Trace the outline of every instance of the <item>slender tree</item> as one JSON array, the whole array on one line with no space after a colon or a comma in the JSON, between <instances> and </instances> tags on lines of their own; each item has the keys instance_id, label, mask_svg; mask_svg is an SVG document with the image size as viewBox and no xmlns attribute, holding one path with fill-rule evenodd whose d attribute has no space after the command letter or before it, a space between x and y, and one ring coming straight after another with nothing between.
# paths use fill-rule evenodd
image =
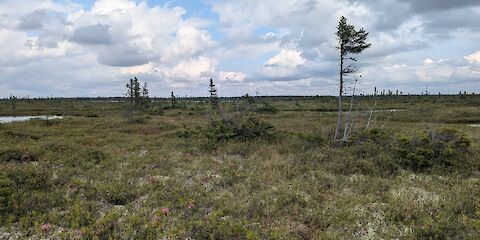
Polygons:
<instances>
[{"instance_id":1,"label":"slender tree","mask_svg":"<svg viewBox=\"0 0 480 240\"><path fill-rule=\"evenodd\" d=\"M134 80L132 79L130 79L130 83L128 83L126 84L127 90L127 96L130 100L130 104L133 105L134 99Z\"/></svg>"},{"instance_id":2,"label":"slender tree","mask_svg":"<svg viewBox=\"0 0 480 240\"><path fill-rule=\"evenodd\" d=\"M140 102L141 94L141 89L140 84L137 78L135 77L133 81L133 87L134 95L135 105L138 106Z\"/></svg>"},{"instance_id":3,"label":"slender tree","mask_svg":"<svg viewBox=\"0 0 480 240\"><path fill-rule=\"evenodd\" d=\"M175 96L173 91L171 91L170 102L171 100L171 107L172 109L176 107L176 96Z\"/></svg>"},{"instance_id":4,"label":"slender tree","mask_svg":"<svg viewBox=\"0 0 480 240\"><path fill-rule=\"evenodd\" d=\"M217 88L216 90L215 85L212 78L211 77L209 85L210 99L210 105L212 110L218 110L219 108L219 102L217 92Z\"/></svg>"},{"instance_id":5,"label":"slender tree","mask_svg":"<svg viewBox=\"0 0 480 240\"><path fill-rule=\"evenodd\" d=\"M342 128L342 98L344 91L344 77L352 73L356 72L357 69L351 64L347 65L348 61L355 62L358 60L351 55L359 54L372 45L366 42L368 34L362 27L360 30L356 30L354 26L347 23L347 19L342 16L340 19L337 29L336 35L338 40L338 44L337 48L340 52L340 60L339 83L339 94L338 101L339 107L337 124L334 138L334 142L337 142L340 132Z\"/></svg>"},{"instance_id":6,"label":"slender tree","mask_svg":"<svg viewBox=\"0 0 480 240\"><path fill-rule=\"evenodd\" d=\"M142 97L142 104L146 107L148 107L150 101L149 96L149 91L147 87L147 83L145 82L142 88L141 99Z\"/></svg>"}]
</instances>

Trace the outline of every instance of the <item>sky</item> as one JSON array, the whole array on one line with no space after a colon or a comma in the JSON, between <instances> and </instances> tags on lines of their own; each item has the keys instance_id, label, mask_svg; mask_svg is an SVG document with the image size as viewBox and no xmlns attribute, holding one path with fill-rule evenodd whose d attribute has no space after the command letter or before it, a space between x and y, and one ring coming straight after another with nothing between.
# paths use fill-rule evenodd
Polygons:
<instances>
[{"instance_id":1,"label":"sky","mask_svg":"<svg viewBox=\"0 0 480 240\"><path fill-rule=\"evenodd\" d=\"M35 97L88 97L125 95L125 84L135 76L142 82L147 82L152 96L168 97L173 90L177 96L208 96L208 79L213 78L217 85L219 96L264 95L335 95L338 91L339 55L335 33L340 16L345 16L349 23L369 31L368 41L373 46L357 56L355 66L359 71L346 78L346 92L352 92L356 78L356 93L372 93L375 88L417 94L427 90L431 93L456 93L463 91L480 93L480 0L291 0L287 1L269 0L21 0L0 0L0 99L11 95Z\"/></svg>"}]
</instances>

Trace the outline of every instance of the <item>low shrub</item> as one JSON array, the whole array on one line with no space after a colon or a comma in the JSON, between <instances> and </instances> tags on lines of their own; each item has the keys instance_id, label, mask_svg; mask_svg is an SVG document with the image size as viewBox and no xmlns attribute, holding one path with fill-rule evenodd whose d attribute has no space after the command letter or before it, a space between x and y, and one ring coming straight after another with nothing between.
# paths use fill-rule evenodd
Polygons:
<instances>
[{"instance_id":1,"label":"low shrub","mask_svg":"<svg viewBox=\"0 0 480 240\"><path fill-rule=\"evenodd\" d=\"M149 118L150 120L150 116L148 115L132 115L127 118L127 123L132 124L142 124L146 123Z\"/></svg>"},{"instance_id":2,"label":"low shrub","mask_svg":"<svg viewBox=\"0 0 480 240\"><path fill-rule=\"evenodd\" d=\"M353 135L352 140L353 143L359 143L372 142L372 143L384 145L391 142L392 138L392 134L382 129L376 128L371 128L373 129L368 129L361 131L357 134Z\"/></svg>"},{"instance_id":3,"label":"low shrub","mask_svg":"<svg viewBox=\"0 0 480 240\"><path fill-rule=\"evenodd\" d=\"M69 158L68 157L68 162L71 167L79 167L83 169L87 169L99 164L107 158L107 155L102 151L98 149L92 148L87 148L78 151L75 153Z\"/></svg>"},{"instance_id":4,"label":"low shrub","mask_svg":"<svg viewBox=\"0 0 480 240\"><path fill-rule=\"evenodd\" d=\"M398 138L398 141L396 149L396 158L398 163L403 167L418 172L428 171L433 168L448 169L459 167L467 168L465 159L471 142L465 135L456 129L448 128L443 128L437 131L424 132L411 137L402 136Z\"/></svg>"},{"instance_id":5,"label":"low shrub","mask_svg":"<svg viewBox=\"0 0 480 240\"><path fill-rule=\"evenodd\" d=\"M253 115L249 115L241 118L237 121L218 121L212 122L211 126L206 130L207 138L218 141L235 140L245 141L257 139L265 139L270 137L273 135L274 127L268 123L264 121Z\"/></svg>"},{"instance_id":6,"label":"low shrub","mask_svg":"<svg viewBox=\"0 0 480 240\"><path fill-rule=\"evenodd\" d=\"M133 183L123 182L119 182L118 181L111 183L106 183L99 186L99 191L102 197L108 202L114 205L125 205L134 200L137 195L135 191L135 186L133 186Z\"/></svg>"},{"instance_id":7,"label":"low shrub","mask_svg":"<svg viewBox=\"0 0 480 240\"><path fill-rule=\"evenodd\" d=\"M5 150L0 150L0 162L29 162L38 161L38 157L34 154L24 150L16 149L7 149Z\"/></svg>"},{"instance_id":8,"label":"low shrub","mask_svg":"<svg viewBox=\"0 0 480 240\"><path fill-rule=\"evenodd\" d=\"M264 113L278 113L279 111L279 110L269 103L264 101L263 106L256 108L257 112Z\"/></svg>"},{"instance_id":9,"label":"low shrub","mask_svg":"<svg viewBox=\"0 0 480 240\"><path fill-rule=\"evenodd\" d=\"M0 174L0 217L4 214L10 209L10 205L12 201L12 197L14 192L14 182L9 179L6 175L2 174Z\"/></svg>"}]
</instances>

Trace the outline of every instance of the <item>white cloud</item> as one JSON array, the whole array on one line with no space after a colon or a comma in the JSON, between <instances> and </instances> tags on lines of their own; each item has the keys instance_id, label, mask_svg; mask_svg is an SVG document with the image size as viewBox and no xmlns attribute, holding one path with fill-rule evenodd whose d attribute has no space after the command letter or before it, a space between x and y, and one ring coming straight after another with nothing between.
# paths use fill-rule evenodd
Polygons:
<instances>
[{"instance_id":1,"label":"white cloud","mask_svg":"<svg viewBox=\"0 0 480 240\"><path fill-rule=\"evenodd\" d=\"M350 23L367 29L372 47L358 57L358 62L365 85L358 88L380 87L413 89L426 83L437 83L450 89L455 85L479 89L474 83L480 81L480 52L477 51L480 25L475 19L480 13L473 0L470 5L425 2L421 4L408 0L347 1L320 0L262 1L240 0L207 1L212 11L219 15L204 18L194 14L195 10L177 6L175 1L160 6L146 1L122 0L97 0L90 10L72 0L0 0L0 76L1 94L16 92L41 95L48 89L61 88L62 93L74 95L117 95L123 93L123 82L136 75L149 82L152 89L165 92L170 88L202 95L205 91L196 90L212 77L219 82L223 92L237 94L262 86L271 93L288 94L335 93L338 70L338 54L334 32L340 16L345 15ZM12 82L13 77L22 80ZM465 20L464 15L472 16Z\"/></svg>"},{"instance_id":2,"label":"white cloud","mask_svg":"<svg viewBox=\"0 0 480 240\"><path fill-rule=\"evenodd\" d=\"M201 57L195 59L191 59L185 60L180 62L172 68L168 69L160 70L164 76L171 80L172 80L171 85L176 88L183 88L191 86L195 86L195 84L199 82L204 81L208 79L214 75L216 62L213 60L201 56Z\"/></svg>"},{"instance_id":3,"label":"white cloud","mask_svg":"<svg viewBox=\"0 0 480 240\"><path fill-rule=\"evenodd\" d=\"M263 70L265 74L271 77L279 76L287 76L295 74L297 71L297 67L305 63L305 59L302 58L300 51L294 50L282 49L279 53L271 58L266 62Z\"/></svg>"},{"instance_id":4,"label":"white cloud","mask_svg":"<svg viewBox=\"0 0 480 240\"><path fill-rule=\"evenodd\" d=\"M218 74L218 80L223 81L228 81L241 82L245 80L246 76L245 74L241 72L227 71L220 71Z\"/></svg>"},{"instance_id":5,"label":"white cloud","mask_svg":"<svg viewBox=\"0 0 480 240\"><path fill-rule=\"evenodd\" d=\"M427 58L423 60L423 65L427 66L432 64L435 63L432 59L428 58Z\"/></svg>"},{"instance_id":6,"label":"white cloud","mask_svg":"<svg viewBox=\"0 0 480 240\"><path fill-rule=\"evenodd\" d=\"M480 63L480 51L477 51L477 52L470 55L463 57L471 63Z\"/></svg>"}]
</instances>

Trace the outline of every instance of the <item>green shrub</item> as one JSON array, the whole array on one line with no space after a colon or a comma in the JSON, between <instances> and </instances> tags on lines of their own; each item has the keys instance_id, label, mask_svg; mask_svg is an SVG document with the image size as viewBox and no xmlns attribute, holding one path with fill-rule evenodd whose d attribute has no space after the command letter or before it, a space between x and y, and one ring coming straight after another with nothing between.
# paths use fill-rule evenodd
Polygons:
<instances>
[{"instance_id":1,"label":"green shrub","mask_svg":"<svg viewBox=\"0 0 480 240\"><path fill-rule=\"evenodd\" d=\"M113 183L107 183L100 186L99 189L102 197L108 202L114 205L125 205L134 200L137 195L133 183L123 182L119 182L117 181Z\"/></svg>"},{"instance_id":2,"label":"green shrub","mask_svg":"<svg viewBox=\"0 0 480 240\"><path fill-rule=\"evenodd\" d=\"M36 161L39 159L36 155L23 150L15 149L7 149L5 150L0 150L0 162L31 162Z\"/></svg>"},{"instance_id":3,"label":"green shrub","mask_svg":"<svg viewBox=\"0 0 480 240\"><path fill-rule=\"evenodd\" d=\"M24 189L28 191L36 190L45 191L50 190L53 185L53 181L50 177L50 173L45 169L39 167L33 166L21 166L23 167L18 167L12 170L7 173L9 177L15 184L17 189Z\"/></svg>"},{"instance_id":4,"label":"green shrub","mask_svg":"<svg viewBox=\"0 0 480 240\"><path fill-rule=\"evenodd\" d=\"M199 127L192 129L188 128L184 123L183 125L183 129L177 131L177 136L181 138L190 138L201 133L202 131L203 130Z\"/></svg>"},{"instance_id":5,"label":"green shrub","mask_svg":"<svg viewBox=\"0 0 480 240\"><path fill-rule=\"evenodd\" d=\"M71 209L65 216L66 221L70 224L71 227L75 228L79 228L88 226L94 223L95 221L95 217L93 213L96 212L94 206L94 205L89 202L82 201L78 200L73 204Z\"/></svg>"},{"instance_id":6,"label":"green shrub","mask_svg":"<svg viewBox=\"0 0 480 240\"><path fill-rule=\"evenodd\" d=\"M223 214L219 212L213 212L201 221L194 222L191 232L193 238L196 239L255 239L255 233L247 228L247 224L242 221L240 221L229 216L223 216Z\"/></svg>"},{"instance_id":7,"label":"green shrub","mask_svg":"<svg viewBox=\"0 0 480 240\"><path fill-rule=\"evenodd\" d=\"M469 139L465 136L466 135L455 129L447 128L443 128L435 132L425 132L412 137L407 137L403 136L398 138L398 145L396 151L397 162L403 167L418 172L428 171L433 168L448 169L456 167L467 168L465 158L466 154L471 143Z\"/></svg>"},{"instance_id":8,"label":"green shrub","mask_svg":"<svg viewBox=\"0 0 480 240\"><path fill-rule=\"evenodd\" d=\"M391 134L386 131L382 129L376 128L372 128L374 129L370 129L364 130L356 134L352 137L352 142L357 143L372 142L376 144L380 144L384 145L391 142L392 137L392 134Z\"/></svg>"},{"instance_id":9,"label":"green shrub","mask_svg":"<svg viewBox=\"0 0 480 240\"><path fill-rule=\"evenodd\" d=\"M83 160L83 161L95 164L98 164L107 158L106 154L100 150L91 148L93 149L88 149L79 153L76 157L80 159L78 160Z\"/></svg>"},{"instance_id":10,"label":"green shrub","mask_svg":"<svg viewBox=\"0 0 480 240\"><path fill-rule=\"evenodd\" d=\"M14 184L6 175L2 174L0 174L0 217L4 214L9 210L12 199L12 196L14 192Z\"/></svg>"},{"instance_id":11,"label":"green shrub","mask_svg":"<svg viewBox=\"0 0 480 240\"><path fill-rule=\"evenodd\" d=\"M279 110L269 103L264 101L263 106L257 108L257 112L264 113L278 113L279 111Z\"/></svg>"},{"instance_id":12,"label":"green shrub","mask_svg":"<svg viewBox=\"0 0 480 240\"><path fill-rule=\"evenodd\" d=\"M137 112L132 112L127 115L127 123L130 124L143 124L145 123L151 118L150 115L146 114L141 114Z\"/></svg>"},{"instance_id":13,"label":"green shrub","mask_svg":"<svg viewBox=\"0 0 480 240\"><path fill-rule=\"evenodd\" d=\"M207 129L206 133L208 138L218 141L223 141L235 139L236 140L245 141L263 138L268 138L272 136L274 130L273 126L257 117L250 115L239 119L241 120L237 121L219 121L213 122L211 126Z\"/></svg>"},{"instance_id":14,"label":"green shrub","mask_svg":"<svg viewBox=\"0 0 480 240\"><path fill-rule=\"evenodd\" d=\"M116 239L120 237L119 234L119 226L118 222L122 214L115 210L112 210L112 211L108 213L104 216L100 218L96 221L95 230L95 235L94 239Z\"/></svg>"}]
</instances>

